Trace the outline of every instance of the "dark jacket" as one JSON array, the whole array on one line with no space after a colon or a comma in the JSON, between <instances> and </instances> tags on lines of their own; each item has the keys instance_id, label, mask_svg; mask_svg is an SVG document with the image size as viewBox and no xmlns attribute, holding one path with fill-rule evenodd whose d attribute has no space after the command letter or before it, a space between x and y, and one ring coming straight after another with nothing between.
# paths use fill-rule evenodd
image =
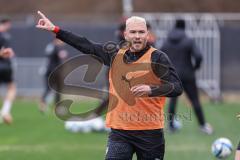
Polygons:
<instances>
[{"instance_id":1,"label":"dark jacket","mask_svg":"<svg viewBox=\"0 0 240 160\"><path fill-rule=\"evenodd\" d=\"M4 33L0 32L0 49L7 48L11 47L10 46L10 42L9 44L10 39L10 35L7 34L9 33ZM4 58L0 57L0 70L7 70L11 69L11 62L10 58Z\"/></svg>"},{"instance_id":2,"label":"dark jacket","mask_svg":"<svg viewBox=\"0 0 240 160\"><path fill-rule=\"evenodd\" d=\"M186 35L184 30L178 29L173 29L169 34L167 39L163 45L161 49L162 51L166 53L172 62L175 67L177 72L180 77L181 80L190 80L195 79L195 70L199 69L201 65L202 60L202 56L200 52L193 39L191 39Z\"/></svg>"}]
</instances>

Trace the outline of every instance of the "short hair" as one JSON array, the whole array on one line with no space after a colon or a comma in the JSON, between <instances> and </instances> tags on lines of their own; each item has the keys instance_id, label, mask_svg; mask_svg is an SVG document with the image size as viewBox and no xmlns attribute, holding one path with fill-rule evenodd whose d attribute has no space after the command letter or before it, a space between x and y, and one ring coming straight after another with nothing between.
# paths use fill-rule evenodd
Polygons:
<instances>
[{"instance_id":1,"label":"short hair","mask_svg":"<svg viewBox=\"0 0 240 160\"><path fill-rule=\"evenodd\" d=\"M126 20L126 28L128 24L132 22L140 22L144 23L147 27L147 24L145 18L137 16L133 16L131 17Z\"/></svg>"},{"instance_id":2,"label":"short hair","mask_svg":"<svg viewBox=\"0 0 240 160\"><path fill-rule=\"evenodd\" d=\"M180 29L185 29L185 21L182 19L177 19L175 24L175 28Z\"/></svg>"}]
</instances>

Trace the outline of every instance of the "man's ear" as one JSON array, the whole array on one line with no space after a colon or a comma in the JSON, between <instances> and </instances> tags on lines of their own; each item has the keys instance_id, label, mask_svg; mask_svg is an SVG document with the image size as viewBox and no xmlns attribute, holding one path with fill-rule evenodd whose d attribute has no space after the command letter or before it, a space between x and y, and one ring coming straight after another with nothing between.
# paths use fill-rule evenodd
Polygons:
<instances>
[{"instance_id":1,"label":"man's ear","mask_svg":"<svg viewBox=\"0 0 240 160\"><path fill-rule=\"evenodd\" d=\"M150 37L150 33L148 29L147 31L147 39L148 41Z\"/></svg>"}]
</instances>

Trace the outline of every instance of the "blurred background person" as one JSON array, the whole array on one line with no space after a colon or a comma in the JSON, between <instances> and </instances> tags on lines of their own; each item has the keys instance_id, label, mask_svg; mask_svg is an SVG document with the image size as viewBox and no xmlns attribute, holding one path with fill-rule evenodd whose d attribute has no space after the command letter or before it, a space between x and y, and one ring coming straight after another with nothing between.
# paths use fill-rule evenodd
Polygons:
<instances>
[{"instance_id":1,"label":"blurred background person","mask_svg":"<svg viewBox=\"0 0 240 160\"><path fill-rule=\"evenodd\" d=\"M148 44L152 46L156 46L155 45L157 38L154 32L153 32L151 24L148 22L147 23L147 27L149 32L148 37Z\"/></svg>"},{"instance_id":2,"label":"blurred background person","mask_svg":"<svg viewBox=\"0 0 240 160\"><path fill-rule=\"evenodd\" d=\"M16 86L13 79L13 69L11 63L11 59L14 55L14 52L10 46L10 36L8 32L11 28L11 23L10 19L6 17L7 18L2 18L0 21L0 47L1 51L0 62L0 84L3 84L7 86L7 92L6 92L2 107L0 112L2 113L0 115L4 122L4 123L8 124L12 123L11 109L13 101L15 97L16 93Z\"/></svg>"},{"instance_id":3,"label":"blurred background person","mask_svg":"<svg viewBox=\"0 0 240 160\"><path fill-rule=\"evenodd\" d=\"M238 146L235 157L235 160L240 160L240 141L238 145Z\"/></svg>"},{"instance_id":4,"label":"blurred background person","mask_svg":"<svg viewBox=\"0 0 240 160\"><path fill-rule=\"evenodd\" d=\"M185 33L185 21L182 19L178 19L175 24L175 28L169 33L167 39L162 46L161 50L167 54L175 67L182 82L184 90L192 105L198 121L201 131L207 134L213 134L213 129L210 124L206 123L203 111L199 99L198 91L196 83L195 71L199 69L201 65L202 60L202 56L200 52L193 39L190 39ZM175 123L174 118L176 111L177 97L170 99L169 105L169 109L168 111L170 120L169 121L169 127L170 131L174 132L181 128ZM192 59L194 59L194 64L192 63Z\"/></svg>"},{"instance_id":5,"label":"blurred background person","mask_svg":"<svg viewBox=\"0 0 240 160\"><path fill-rule=\"evenodd\" d=\"M125 16L121 17L119 22L118 27L115 33L115 34L117 38L118 42L125 41L124 34L125 29L126 27L126 23L125 25L127 17L123 17Z\"/></svg>"},{"instance_id":6,"label":"blurred background person","mask_svg":"<svg viewBox=\"0 0 240 160\"><path fill-rule=\"evenodd\" d=\"M58 39L56 37L53 41L46 46L45 52L48 59L48 62L45 75L44 74L45 89L41 98L40 104L39 108L41 112L43 112L47 111L47 98L51 90L48 84L48 79L50 75L55 69L58 65L62 64L62 63L68 56L68 52L64 49L65 43ZM61 97L61 96L59 93L55 92L55 98L54 102L55 104L60 101ZM61 74L56 77L60 77L55 80L56 82L55 84L57 88L61 87L60 78Z\"/></svg>"}]
</instances>

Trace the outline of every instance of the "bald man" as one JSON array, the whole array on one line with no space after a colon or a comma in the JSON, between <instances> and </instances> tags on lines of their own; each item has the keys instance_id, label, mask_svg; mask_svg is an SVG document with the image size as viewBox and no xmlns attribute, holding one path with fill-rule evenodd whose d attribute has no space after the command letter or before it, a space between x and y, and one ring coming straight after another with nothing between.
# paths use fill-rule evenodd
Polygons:
<instances>
[{"instance_id":1,"label":"bald man","mask_svg":"<svg viewBox=\"0 0 240 160\"><path fill-rule=\"evenodd\" d=\"M164 127L164 119L163 108L165 104L165 98L179 96L182 92L182 88L181 83L175 70L167 56L160 51L147 44L148 36L148 32L145 19L140 17L131 17L126 20L126 29L124 33L125 40L130 43L119 49L111 50L106 50L106 45L94 43L84 37L75 35L56 26L42 13L38 12L41 18L35 27L55 33L58 38L84 53L96 56L101 59L104 64L110 67L109 76L109 87L108 110L106 118L106 126L112 129L109 135L106 153L106 160L131 160L135 152L139 160L164 160L165 145L163 129Z\"/></svg>"}]
</instances>

